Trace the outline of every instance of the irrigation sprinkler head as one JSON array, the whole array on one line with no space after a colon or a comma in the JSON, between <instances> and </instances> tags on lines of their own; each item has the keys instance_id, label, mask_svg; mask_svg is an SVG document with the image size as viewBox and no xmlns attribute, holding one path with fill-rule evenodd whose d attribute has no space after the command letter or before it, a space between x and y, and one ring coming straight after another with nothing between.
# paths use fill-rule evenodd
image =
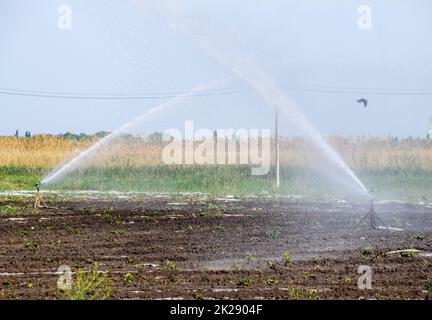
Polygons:
<instances>
[{"instance_id":1,"label":"irrigation sprinkler head","mask_svg":"<svg viewBox=\"0 0 432 320\"><path fill-rule=\"evenodd\" d=\"M36 189L38 193L40 191L41 183L36 183L34 186Z\"/></svg>"}]
</instances>

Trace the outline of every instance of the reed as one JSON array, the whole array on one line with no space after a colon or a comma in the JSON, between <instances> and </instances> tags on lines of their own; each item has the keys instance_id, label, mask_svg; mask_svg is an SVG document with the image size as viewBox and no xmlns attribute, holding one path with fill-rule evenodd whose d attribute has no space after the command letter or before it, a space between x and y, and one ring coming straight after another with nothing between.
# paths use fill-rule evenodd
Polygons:
<instances>
[{"instance_id":1,"label":"reed","mask_svg":"<svg viewBox=\"0 0 432 320\"><path fill-rule=\"evenodd\" d=\"M162 150L165 144L154 140L145 140L139 137L125 136L117 139L100 149L97 155L89 159L77 170L63 180L61 188L83 190L88 189L104 191L108 190L129 191L197 191L215 193L247 193L264 192L271 193L274 187L273 183L274 167L267 176L255 177L250 176L250 167L238 165L230 166L164 165L161 160ZM430 140L409 138L404 139L369 137L364 136L355 138L336 136L332 136L327 139L347 163L369 187L393 195L401 196L411 194L416 197L432 196L428 186L432 185L432 144ZM94 136L80 141L70 140L55 136L40 135L29 138L0 137L0 190L28 189L50 171L68 161L80 152L97 142L99 138ZM287 193L317 193L329 187L318 175L331 166L320 152L312 148L305 140L299 138L281 139L281 170L282 180L281 191Z\"/></svg>"}]
</instances>

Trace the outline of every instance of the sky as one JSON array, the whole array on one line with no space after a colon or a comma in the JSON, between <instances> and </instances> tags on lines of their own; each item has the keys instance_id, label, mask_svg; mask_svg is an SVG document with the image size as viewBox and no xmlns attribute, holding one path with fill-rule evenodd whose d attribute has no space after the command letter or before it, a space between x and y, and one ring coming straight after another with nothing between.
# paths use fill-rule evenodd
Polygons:
<instances>
[{"instance_id":1,"label":"sky","mask_svg":"<svg viewBox=\"0 0 432 320\"><path fill-rule=\"evenodd\" d=\"M272 128L274 115L261 98L229 69L214 59L181 32L174 32L171 19L146 4L153 1L125 0L1 0L0 8L0 135L13 135L17 129L34 133L50 133L111 131L166 100L92 100L20 96L1 94L6 90L92 94L134 94L149 95L186 92L196 86L219 80L225 80L218 90L236 92L230 95L194 97L145 125L148 132L173 128L181 129L185 120L194 120L197 126L207 128ZM171 7L180 8L209 31L206 41L219 43L222 51L233 44L257 63L296 103L312 124L323 134L362 135L425 136L432 116L432 18L432 2L427 0L328 0L207 0L167 1ZM58 8L61 4L71 7L72 28L64 31L58 27ZM362 4L371 7L371 29L361 30L357 24L361 14L358 10ZM366 108L356 102L360 97L369 100Z\"/></svg>"}]
</instances>

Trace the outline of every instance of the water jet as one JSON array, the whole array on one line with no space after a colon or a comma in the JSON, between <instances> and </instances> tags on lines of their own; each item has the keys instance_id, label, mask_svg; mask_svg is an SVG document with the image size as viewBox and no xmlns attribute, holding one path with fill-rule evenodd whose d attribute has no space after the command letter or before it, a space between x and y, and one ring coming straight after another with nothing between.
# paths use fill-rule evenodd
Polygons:
<instances>
[{"instance_id":1,"label":"water jet","mask_svg":"<svg viewBox=\"0 0 432 320\"><path fill-rule=\"evenodd\" d=\"M129 122L123 125L109 134L87 149L84 150L60 167L53 171L40 182L39 185L49 185L54 183L69 173L73 171L105 145L112 141L115 138L124 133L128 130L135 127L140 123L151 120L156 115L163 112L168 109L175 107L183 103L188 99L209 89L221 86L226 80L220 80L201 85L196 86L187 93L177 95L177 96L157 106L138 116Z\"/></svg>"},{"instance_id":2,"label":"water jet","mask_svg":"<svg viewBox=\"0 0 432 320\"><path fill-rule=\"evenodd\" d=\"M153 1L134 0L135 4L149 12L155 12L168 18L169 26L176 32L188 38L200 49L229 70L240 80L246 84L264 100L265 104L273 110L278 109L280 118L288 119L295 128L300 130L314 147L321 152L325 160L332 164L337 170L341 180L345 180L354 194L366 199L369 195L367 189L354 172L324 138L321 134L309 121L291 97L284 92L268 73L264 71L260 64L251 57L247 55L239 48L235 38L227 42L226 38L218 43L216 36L192 14L180 5L172 6Z\"/></svg>"}]
</instances>

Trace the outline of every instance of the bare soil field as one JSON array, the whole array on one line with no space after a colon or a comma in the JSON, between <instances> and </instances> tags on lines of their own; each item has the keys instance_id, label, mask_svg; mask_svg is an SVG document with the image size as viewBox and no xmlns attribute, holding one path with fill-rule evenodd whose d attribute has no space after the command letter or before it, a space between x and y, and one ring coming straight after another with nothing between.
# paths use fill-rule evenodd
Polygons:
<instances>
[{"instance_id":1,"label":"bare soil field","mask_svg":"<svg viewBox=\"0 0 432 320\"><path fill-rule=\"evenodd\" d=\"M239 200L228 198L209 201L172 199L165 197L149 197L145 199L90 199L80 198L48 202L49 207L34 213L31 200L2 201L0 205L15 208L13 214L2 215L0 219L0 299L63 299L57 286L59 265L68 265L73 269L88 268L96 261L100 266L100 270L109 272L113 290L110 298L115 299L431 299L432 294L428 285L432 279L432 205L391 202L376 203L376 210L388 228L373 230L366 224L353 228L369 209L369 205L344 202L310 202L291 199L253 199ZM372 270L372 290L360 290L356 282L360 276L357 272L360 265L370 266ZM388 253L394 250L417 249L415 253Z\"/></svg>"}]
</instances>

